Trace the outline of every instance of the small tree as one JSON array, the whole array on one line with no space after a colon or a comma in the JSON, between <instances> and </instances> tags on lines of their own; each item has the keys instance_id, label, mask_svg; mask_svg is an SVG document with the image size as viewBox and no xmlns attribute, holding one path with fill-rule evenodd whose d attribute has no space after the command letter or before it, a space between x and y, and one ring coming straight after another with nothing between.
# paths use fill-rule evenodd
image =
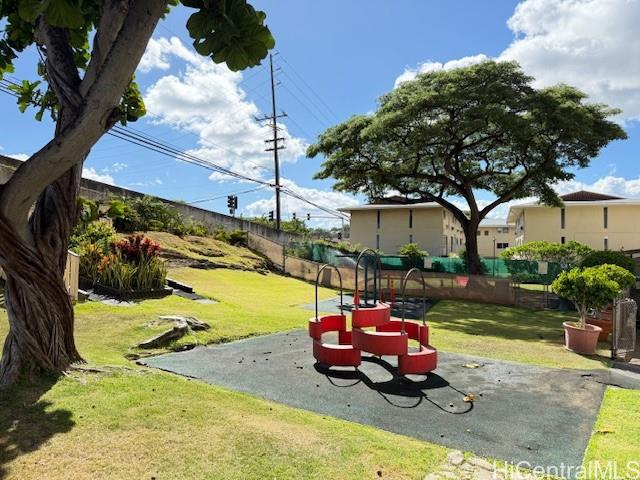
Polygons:
<instances>
[{"instance_id":1,"label":"small tree","mask_svg":"<svg viewBox=\"0 0 640 480\"><path fill-rule=\"evenodd\" d=\"M574 268L569 271L561 272L552 284L553 291L560 296L572 300L580 316L580 328L585 328L589 310L593 309L600 310L615 300L621 293L623 289L627 288L635 282L635 277L626 270L615 265L602 265L597 267L579 268Z\"/></svg>"},{"instance_id":2,"label":"small tree","mask_svg":"<svg viewBox=\"0 0 640 480\"><path fill-rule=\"evenodd\" d=\"M36 117L39 121L48 110L57 124L51 140L21 165L7 182L0 186L0 264L6 276L5 299L9 322L9 329L0 363L0 387L39 373L59 373L81 358L75 346L73 309L63 282L69 237L77 216L77 201L83 162L93 145L117 122L134 121L146 112L133 76L157 23L178 0L13 0L0 2L0 80L6 72L12 72L15 59L32 46L41 58L34 67L41 79L35 82L27 81L8 87L16 93L21 112L33 105L37 110ZM266 15L243 0L181 0L184 6L195 9L186 25L197 52L236 71L259 64L274 45L274 39L264 23Z\"/></svg>"},{"instance_id":3,"label":"small tree","mask_svg":"<svg viewBox=\"0 0 640 480\"><path fill-rule=\"evenodd\" d=\"M510 247L506 249L501 253L501 257L508 260L519 259L519 260L540 261L553 262L560 263L565 268L575 265L592 252L593 248L575 241L570 241L564 244L545 241L532 241L523 245Z\"/></svg>"},{"instance_id":4,"label":"small tree","mask_svg":"<svg viewBox=\"0 0 640 480\"><path fill-rule=\"evenodd\" d=\"M409 243L404 245L398 250L398 254L401 255L407 256L412 259L421 260L430 254L427 251L420 249L419 245L415 243Z\"/></svg>"},{"instance_id":5,"label":"small tree","mask_svg":"<svg viewBox=\"0 0 640 480\"><path fill-rule=\"evenodd\" d=\"M375 113L355 116L343 123L326 130L307 152L310 157L325 155L326 159L315 178L336 177L335 189L365 194L371 199L381 198L392 189L412 199L437 202L452 213L462 226L466 237L467 263L471 274L481 273L476 233L481 220L497 206L514 199L536 196L549 205L559 205L561 201L551 186L554 182L573 178L573 169L586 167L611 140L627 138L622 128L607 118L618 111L599 104L585 103L585 93L565 85L535 90L532 77L525 75L516 63L487 61L470 67L424 73L383 96ZM476 197L479 191L488 191L497 198L481 207ZM458 207L450 197L462 197L468 206Z\"/></svg>"}]
</instances>

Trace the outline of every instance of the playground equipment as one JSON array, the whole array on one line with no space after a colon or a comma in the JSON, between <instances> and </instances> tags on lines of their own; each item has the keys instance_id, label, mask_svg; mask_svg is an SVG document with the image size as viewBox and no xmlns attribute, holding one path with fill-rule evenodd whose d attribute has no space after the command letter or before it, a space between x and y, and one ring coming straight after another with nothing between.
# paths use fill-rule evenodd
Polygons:
<instances>
[{"instance_id":1,"label":"playground equipment","mask_svg":"<svg viewBox=\"0 0 640 480\"><path fill-rule=\"evenodd\" d=\"M381 292L381 266L378 254L371 249L365 249L358 256L355 267L355 284L356 288L351 316L352 331L347 330L347 319L344 313L342 276L336 267L328 264L322 266L317 274L315 289L315 317L309 320L309 334L313 341L313 354L317 362L331 366L349 366L358 367L361 363L361 352L365 352L378 356L398 356L398 371L400 375L413 374L425 374L435 369L437 365L437 351L429 345L429 328L424 319L426 303L426 284L421 271L416 268L409 269L402 282L402 313L400 319L391 317L391 305L380 300ZM320 276L326 268L334 268L338 274L340 289L340 314L318 315L318 289ZM405 320L405 293L408 280L413 274L419 274L422 283L423 313L422 324ZM368 263L364 265L365 281L362 303L358 293L359 285L359 267L366 254L372 254L374 259L373 280L373 295L370 303L368 292L369 279L368 274ZM330 332L337 332L338 344L323 341L323 335ZM417 351L410 351L409 340L415 340L418 344Z\"/></svg>"}]
</instances>

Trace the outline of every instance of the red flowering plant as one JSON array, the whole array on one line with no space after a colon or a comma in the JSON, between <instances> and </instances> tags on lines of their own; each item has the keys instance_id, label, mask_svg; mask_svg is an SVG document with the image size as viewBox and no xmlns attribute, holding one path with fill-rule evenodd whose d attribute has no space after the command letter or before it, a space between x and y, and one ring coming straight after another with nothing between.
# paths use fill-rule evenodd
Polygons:
<instances>
[{"instance_id":1,"label":"red flowering plant","mask_svg":"<svg viewBox=\"0 0 640 480\"><path fill-rule=\"evenodd\" d=\"M142 234L138 234L136 235L132 235L116 243L114 243L112 248L115 253L120 253L125 261L135 264L137 264L144 260L147 260L158 256L161 246L149 238L147 238Z\"/></svg>"}]
</instances>

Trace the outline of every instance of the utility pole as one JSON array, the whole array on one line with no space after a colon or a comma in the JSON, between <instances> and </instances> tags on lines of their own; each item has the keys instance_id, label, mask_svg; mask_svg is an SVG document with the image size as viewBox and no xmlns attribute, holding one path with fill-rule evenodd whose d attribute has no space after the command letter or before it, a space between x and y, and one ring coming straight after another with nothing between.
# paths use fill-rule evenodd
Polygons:
<instances>
[{"instance_id":1,"label":"utility pole","mask_svg":"<svg viewBox=\"0 0 640 480\"><path fill-rule=\"evenodd\" d=\"M281 226L281 210L280 191L281 187L280 182L279 150L284 149L284 137L279 137L278 132L277 119L288 116L286 113L277 114L275 89L276 85L274 74L273 58L273 54L269 54L270 68L271 91L272 103L272 112L271 116L266 116L256 119L259 121L269 120L272 127L273 135L271 139L265 140L265 143L272 145L264 150L268 152L272 150L274 155L275 187L276 206L275 213L276 230L280 230Z\"/></svg>"}]
</instances>

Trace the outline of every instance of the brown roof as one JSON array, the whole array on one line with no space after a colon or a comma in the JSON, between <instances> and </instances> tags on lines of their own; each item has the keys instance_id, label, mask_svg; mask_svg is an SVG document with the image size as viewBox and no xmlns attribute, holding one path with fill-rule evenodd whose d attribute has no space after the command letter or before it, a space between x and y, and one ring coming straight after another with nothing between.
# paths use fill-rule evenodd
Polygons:
<instances>
[{"instance_id":1,"label":"brown roof","mask_svg":"<svg viewBox=\"0 0 640 480\"><path fill-rule=\"evenodd\" d=\"M604 194L594 192L584 191L577 191L569 194L561 195L560 198L564 201L591 201L614 200L619 200L623 198L620 197Z\"/></svg>"},{"instance_id":2,"label":"brown roof","mask_svg":"<svg viewBox=\"0 0 640 480\"><path fill-rule=\"evenodd\" d=\"M392 204L404 205L422 203L429 203L424 200L418 199L411 199L403 196L397 195L387 197L379 198L375 198L371 200L370 204L381 205L387 205Z\"/></svg>"}]
</instances>

